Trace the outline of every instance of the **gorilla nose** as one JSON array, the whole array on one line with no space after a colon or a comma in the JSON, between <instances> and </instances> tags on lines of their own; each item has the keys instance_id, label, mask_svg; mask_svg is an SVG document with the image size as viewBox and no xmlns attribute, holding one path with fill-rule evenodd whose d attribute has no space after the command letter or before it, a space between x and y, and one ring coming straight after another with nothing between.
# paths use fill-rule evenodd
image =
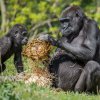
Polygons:
<instances>
[{"instance_id":1,"label":"gorilla nose","mask_svg":"<svg viewBox=\"0 0 100 100\"><path fill-rule=\"evenodd\" d=\"M25 38L25 41L28 41L28 38Z\"/></svg>"}]
</instances>

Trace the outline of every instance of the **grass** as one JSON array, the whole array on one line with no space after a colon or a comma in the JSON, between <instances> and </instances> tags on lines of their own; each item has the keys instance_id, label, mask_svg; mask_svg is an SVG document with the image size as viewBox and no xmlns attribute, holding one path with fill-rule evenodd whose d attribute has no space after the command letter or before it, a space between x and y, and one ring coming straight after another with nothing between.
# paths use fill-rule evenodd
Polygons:
<instances>
[{"instance_id":1,"label":"grass","mask_svg":"<svg viewBox=\"0 0 100 100\"><path fill-rule=\"evenodd\" d=\"M40 87L33 83L34 84L28 85L27 85L23 82L18 82L14 81L10 82L11 81L7 81L3 82L0 82L0 100L100 100L100 95L90 95L83 93L79 94L79 93L68 92L64 92L62 91L58 92L54 89L52 89L49 87ZM5 72L2 73L2 75L15 75L16 73L16 71L14 66L12 62L13 62L13 57L7 61L6 64L7 68ZM24 60L25 69L27 69L29 66L27 62L26 58L22 59Z\"/></svg>"},{"instance_id":2,"label":"grass","mask_svg":"<svg viewBox=\"0 0 100 100\"><path fill-rule=\"evenodd\" d=\"M50 89L48 86L47 88L41 87L36 86L35 84L27 85L23 83L19 82L7 82L3 83L0 83L0 100L100 100L100 96L98 95L89 95L82 93L84 94L80 94L71 92L66 92L66 93L62 91L60 92L54 91L56 90Z\"/></svg>"}]
</instances>

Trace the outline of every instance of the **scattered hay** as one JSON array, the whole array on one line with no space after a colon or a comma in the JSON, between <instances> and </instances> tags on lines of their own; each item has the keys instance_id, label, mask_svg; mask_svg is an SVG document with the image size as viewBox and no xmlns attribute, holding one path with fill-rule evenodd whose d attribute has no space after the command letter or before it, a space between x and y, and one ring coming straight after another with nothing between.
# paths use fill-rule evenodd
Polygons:
<instances>
[{"instance_id":1,"label":"scattered hay","mask_svg":"<svg viewBox=\"0 0 100 100\"><path fill-rule=\"evenodd\" d=\"M36 68L34 71L34 73L29 74L31 75L26 75L24 78L25 83L28 84L35 83L39 86L44 86L44 87L52 85L51 84L51 80L52 80L51 76L45 68L45 70L40 68Z\"/></svg>"},{"instance_id":2,"label":"scattered hay","mask_svg":"<svg viewBox=\"0 0 100 100\"><path fill-rule=\"evenodd\" d=\"M0 76L0 82L10 81L13 82L11 81L17 82L19 81L26 82L24 83L29 85L33 83L37 84L38 86L42 86L47 87L51 85L52 77L48 72L45 68L45 70L40 68L36 68L34 71L34 73L24 72L18 74L14 76Z\"/></svg>"},{"instance_id":3,"label":"scattered hay","mask_svg":"<svg viewBox=\"0 0 100 100\"><path fill-rule=\"evenodd\" d=\"M48 72L47 67L47 65L44 65L44 68L41 64L40 65L41 61L35 60L33 61L32 59L28 59L28 63L30 64L29 68L30 66L29 70L30 68L30 73L28 70L28 72L25 76L24 80L26 84L36 83L38 86L50 86L51 84L52 79L52 75Z\"/></svg>"},{"instance_id":4,"label":"scattered hay","mask_svg":"<svg viewBox=\"0 0 100 100\"><path fill-rule=\"evenodd\" d=\"M49 54L52 47L50 44L50 43L47 42L42 40L36 39L33 40L27 44L23 50L22 54L27 57L31 59L28 59L28 62L30 66L31 72L28 72L26 75L25 73L24 80L26 84L36 83L38 86L50 86L51 84L52 77L48 71L46 70L48 69L46 69L49 57ZM40 66L43 64L45 66L44 68Z\"/></svg>"}]
</instances>

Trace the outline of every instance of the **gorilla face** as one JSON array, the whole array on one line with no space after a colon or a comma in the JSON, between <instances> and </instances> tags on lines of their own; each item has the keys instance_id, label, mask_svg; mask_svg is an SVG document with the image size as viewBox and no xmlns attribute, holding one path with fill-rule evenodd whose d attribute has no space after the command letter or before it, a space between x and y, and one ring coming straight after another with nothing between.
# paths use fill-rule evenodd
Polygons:
<instances>
[{"instance_id":1,"label":"gorilla face","mask_svg":"<svg viewBox=\"0 0 100 100\"><path fill-rule=\"evenodd\" d=\"M27 35L27 31L23 31L21 35L22 39L21 44L23 45L27 44L28 39Z\"/></svg>"},{"instance_id":2,"label":"gorilla face","mask_svg":"<svg viewBox=\"0 0 100 100\"><path fill-rule=\"evenodd\" d=\"M70 8L65 9L64 12L63 11L60 19L61 27L61 31L63 35L67 37L68 36L72 34L74 34L72 35L78 34L81 29L83 25L83 15L84 17L83 13L78 12L77 10L73 10L74 8L72 10L72 6L70 10Z\"/></svg>"},{"instance_id":3,"label":"gorilla face","mask_svg":"<svg viewBox=\"0 0 100 100\"><path fill-rule=\"evenodd\" d=\"M13 39L14 43L14 44L21 45L25 45L26 44L28 40L28 35L27 37L28 33L26 29L23 25L17 24L12 28L11 33L11 35Z\"/></svg>"}]
</instances>

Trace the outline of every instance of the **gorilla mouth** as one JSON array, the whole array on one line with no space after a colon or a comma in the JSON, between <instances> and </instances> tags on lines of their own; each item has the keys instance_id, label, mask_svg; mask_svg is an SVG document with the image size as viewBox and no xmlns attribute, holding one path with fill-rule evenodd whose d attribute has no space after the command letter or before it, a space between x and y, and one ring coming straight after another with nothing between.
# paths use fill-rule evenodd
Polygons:
<instances>
[{"instance_id":1,"label":"gorilla mouth","mask_svg":"<svg viewBox=\"0 0 100 100\"><path fill-rule=\"evenodd\" d=\"M71 28L72 27L68 27L64 28L61 32L62 32L62 34L67 36L71 34L72 33Z\"/></svg>"},{"instance_id":2,"label":"gorilla mouth","mask_svg":"<svg viewBox=\"0 0 100 100\"><path fill-rule=\"evenodd\" d=\"M26 45L27 43L28 42L23 42L22 40L22 45Z\"/></svg>"},{"instance_id":3,"label":"gorilla mouth","mask_svg":"<svg viewBox=\"0 0 100 100\"><path fill-rule=\"evenodd\" d=\"M28 41L27 39L23 39L22 41L22 45L26 45Z\"/></svg>"}]
</instances>

